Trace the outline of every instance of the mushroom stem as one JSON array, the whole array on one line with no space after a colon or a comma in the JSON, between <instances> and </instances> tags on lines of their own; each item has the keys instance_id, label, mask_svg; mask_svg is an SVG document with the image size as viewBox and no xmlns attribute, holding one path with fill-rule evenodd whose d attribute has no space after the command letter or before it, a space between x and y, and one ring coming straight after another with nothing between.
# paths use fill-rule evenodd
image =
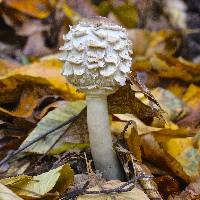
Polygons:
<instances>
[{"instance_id":1,"label":"mushroom stem","mask_svg":"<svg viewBox=\"0 0 200 200\"><path fill-rule=\"evenodd\" d=\"M112 138L110 130L109 121L107 101L107 97L109 93L105 90L101 89L102 90L93 90L89 91L86 93L87 109L87 121L89 133L90 141L90 145L93 158L96 169L103 173L103 177L109 180L116 179L122 179L122 171L118 160L116 154L113 149Z\"/></svg>"}]
</instances>

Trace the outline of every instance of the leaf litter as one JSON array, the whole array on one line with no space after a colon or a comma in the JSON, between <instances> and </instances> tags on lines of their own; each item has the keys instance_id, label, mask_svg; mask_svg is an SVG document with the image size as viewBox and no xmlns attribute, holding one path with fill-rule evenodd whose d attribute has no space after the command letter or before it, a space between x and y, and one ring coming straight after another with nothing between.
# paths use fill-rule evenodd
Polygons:
<instances>
[{"instance_id":1,"label":"leaf litter","mask_svg":"<svg viewBox=\"0 0 200 200\"><path fill-rule=\"evenodd\" d=\"M76 199L113 199L165 199L174 200L182 199L191 200L199 198L199 164L200 160L199 147L199 84L199 21L197 16L199 11L198 0L194 0L192 5L189 1L176 0L163 2L143 0L134 2L118 1L77 1L77 2L57 0L50 1L44 0L39 0L31 2L11 0L1 0L0 5L0 52L1 56L0 65L0 155L1 161L0 198L4 200L11 199ZM94 15L101 15L106 16L128 29L128 34L134 45L134 54L133 71L126 85L108 97L108 105L112 132L118 154L126 177L125 182L115 181L106 182L93 167L89 145L84 94L79 92L60 75L61 62L57 60L57 48L62 45L61 36L68 31L68 25L72 25L84 17L90 17ZM76 177L81 177L83 183L77 182Z\"/></svg>"}]
</instances>

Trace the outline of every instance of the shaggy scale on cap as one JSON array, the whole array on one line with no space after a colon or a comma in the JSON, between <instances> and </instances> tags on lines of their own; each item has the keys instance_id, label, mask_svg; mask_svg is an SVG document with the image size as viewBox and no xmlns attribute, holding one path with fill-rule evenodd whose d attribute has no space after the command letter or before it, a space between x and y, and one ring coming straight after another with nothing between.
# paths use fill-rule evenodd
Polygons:
<instances>
[{"instance_id":1,"label":"shaggy scale on cap","mask_svg":"<svg viewBox=\"0 0 200 200\"><path fill-rule=\"evenodd\" d=\"M85 20L74 26L70 27L70 31L62 37L65 41L65 45L59 49L65 51L60 58L61 60L65 61L62 71L62 75L66 76L67 80L78 88L81 89L106 88L115 87L119 85L125 85L126 79L131 67L132 59L130 55L132 52L132 44L128 39L126 30L120 26L116 25L111 22L106 18L101 17L98 17L86 20Z\"/></svg>"}]
</instances>

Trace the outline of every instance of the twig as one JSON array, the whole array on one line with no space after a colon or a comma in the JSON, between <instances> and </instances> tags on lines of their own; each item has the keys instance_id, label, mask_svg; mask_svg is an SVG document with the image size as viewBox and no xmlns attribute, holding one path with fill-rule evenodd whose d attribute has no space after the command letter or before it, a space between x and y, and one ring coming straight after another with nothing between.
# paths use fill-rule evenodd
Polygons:
<instances>
[{"instance_id":1,"label":"twig","mask_svg":"<svg viewBox=\"0 0 200 200\"><path fill-rule=\"evenodd\" d=\"M77 116L74 116L67 121L50 130L43 134L37 137L31 141L29 142L28 143L17 150L13 152L2 160L0 162L0 167L6 162L15 156L19 153L23 151L23 150L27 148L38 141L45 137L51 133L63 127L64 126L69 124L73 122L77 119L79 115L75 115Z\"/></svg>"},{"instance_id":2,"label":"twig","mask_svg":"<svg viewBox=\"0 0 200 200\"><path fill-rule=\"evenodd\" d=\"M104 194L117 193L126 192L132 190L135 186L135 180L129 180L129 181L125 183L118 187L110 189L103 189L99 191L85 191L85 194ZM128 186L130 187L126 188L124 187L127 187ZM128 185L132 185L130 186Z\"/></svg>"},{"instance_id":3,"label":"twig","mask_svg":"<svg viewBox=\"0 0 200 200\"><path fill-rule=\"evenodd\" d=\"M78 196L85 193L86 190L88 185L89 185L89 181L86 181L86 182L83 186L82 188L77 188L72 191L68 192L65 196L59 199L60 200L70 200L71 198L71 200L76 198Z\"/></svg>"},{"instance_id":4,"label":"twig","mask_svg":"<svg viewBox=\"0 0 200 200\"><path fill-rule=\"evenodd\" d=\"M125 132L128 130L129 126L133 124L135 126L136 126L136 122L135 124L134 120L131 120L127 121L127 122L122 131L120 134L120 136L121 138L119 139L124 138Z\"/></svg>"},{"instance_id":5,"label":"twig","mask_svg":"<svg viewBox=\"0 0 200 200\"><path fill-rule=\"evenodd\" d=\"M67 128L56 140L44 154L40 157L39 161L41 161L53 148L57 143L64 135L68 130L69 128L68 126Z\"/></svg>"},{"instance_id":6,"label":"twig","mask_svg":"<svg viewBox=\"0 0 200 200\"><path fill-rule=\"evenodd\" d=\"M59 200L67 200L72 199L80 195L87 194L103 194L118 193L127 192L131 190L135 187L134 180L129 180L129 181L125 183L118 187L111 189L103 189L99 191L86 191L87 186L89 185L89 181L86 182L82 188L79 188L72 191L66 194L67 195L63 197ZM129 186L130 185L132 186ZM130 187L127 187L128 186ZM128 188L125 188L126 187Z\"/></svg>"}]
</instances>

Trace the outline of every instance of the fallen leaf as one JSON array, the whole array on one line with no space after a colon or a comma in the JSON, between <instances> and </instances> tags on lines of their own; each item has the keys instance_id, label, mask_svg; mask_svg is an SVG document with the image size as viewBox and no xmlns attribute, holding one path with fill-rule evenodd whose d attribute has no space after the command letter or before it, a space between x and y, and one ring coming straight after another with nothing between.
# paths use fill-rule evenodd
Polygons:
<instances>
[{"instance_id":1,"label":"fallen leaf","mask_svg":"<svg viewBox=\"0 0 200 200\"><path fill-rule=\"evenodd\" d=\"M163 29L159 31L150 31L146 29L129 29L128 32L128 36L134 45L134 56L143 56L147 58L149 58L157 53L163 54L166 55L173 55L177 50L179 48L182 41L182 33L180 32L169 29Z\"/></svg>"},{"instance_id":2,"label":"fallen leaf","mask_svg":"<svg viewBox=\"0 0 200 200\"><path fill-rule=\"evenodd\" d=\"M124 127L128 121L134 121L135 125L136 123L138 133L139 135L143 135L151 132L155 132L163 129L161 128L159 128L145 125L144 123L135 116L131 114L114 114L114 116L118 118L121 121L112 121L111 126L111 131L116 134L119 135L122 131ZM131 127L128 127L127 130L127 134L130 135L131 133Z\"/></svg>"},{"instance_id":3,"label":"fallen leaf","mask_svg":"<svg viewBox=\"0 0 200 200\"><path fill-rule=\"evenodd\" d=\"M82 148L87 147L87 144L83 144L84 140L82 139L80 134L83 134L79 131L80 132L76 132L70 131L70 129L67 133L66 130L69 126L70 125L67 125L55 131L51 134L47 136L43 139L35 143L29 147L25 149L25 152L27 152L43 154L51 150L50 154L51 153L57 154L68 150L72 148ZM85 101L76 101L72 102L67 102L66 105L60 107L50 112L38 123L36 127L29 135L21 145L21 147L22 147L40 135L54 128L70 119L72 117L79 114L85 106ZM58 142L52 151L51 148L53 145L64 133L65 135L61 140L61 142Z\"/></svg>"},{"instance_id":4,"label":"fallen leaf","mask_svg":"<svg viewBox=\"0 0 200 200\"><path fill-rule=\"evenodd\" d=\"M34 118L39 121L40 120L50 111L54 110L54 109L63 105L65 105L66 101L63 100L63 99L56 95L48 95L46 96L42 97L44 98L39 99L37 106L34 108L33 113Z\"/></svg>"},{"instance_id":5,"label":"fallen leaf","mask_svg":"<svg viewBox=\"0 0 200 200\"><path fill-rule=\"evenodd\" d=\"M192 138L174 138L165 143L161 143L161 146L163 146L163 149L176 159L181 165L186 174L190 177L190 180L194 180L196 178L200 175L199 171L200 159L200 155L198 151L198 149L196 149L193 147L193 143Z\"/></svg>"},{"instance_id":6,"label":"fallen leaf","mask_svg":"<svg viewBox=\"0 0 200 200\"><path fill-rule=\"evenodd\" d=\"M200 88L197 86L193 84L191 84L186 91L182 98L182 99L190 109L189 113L186 117L181 120L178 121L178 123L180 126L187 127L195 128L199 123L200 119L200 114L198 110L199 110L200 106Z\"/></svg>"},{"instance_id":7,"label":"fallen leaf","mask_svg":"<svg viewBox=\"0 0 200 200\"><path fill-rule=\"evenodd\" d=\"M186 10L187 12L187 7L185 2L181 0L166 0L163 5L164 9L163 9L164 11L168 16L172 25L177 27L181 29L183 29L187 27L187 15Z\"/></svg>"},{"instance_id":8,"label":"fallen leaf","mask_svg":"<svg viewBox=\"0 0 200 200\"><path fill-rule=\"evenodd\" d=\"M73 181L73 171L68 164L66 164L39 175L31 177L31 176L23 176L12 177L4 179L1 179L0 182L1 183L9 188L18 195L24 197L29 197L36 198L41 197L46 194L52 190L59 192L62 194L64 189L67 189L69 186Z\"/></svg>"},{"instance_id":9,"label":"fallen leaf","mask_svg":"<svg viewBox=\"0 0 200 200\"><path fill-rule=\"evenodd\" d=\"M191 82L198 82L200 79L200 69L199 64L195 64L186 60L182 58L176 58L172 56L169 55L156 53L148 59L144 57L137 57L135 58L135 62L133 66L133 69L137 71L145 71L149 73L152 72L153 76L155 77L157 76L162 78L171 79L176 79L185 81L190 83Z\"/></svg>"},{"instance_id":10,"label":"fallen leaf","mask_svg":"<svg viewBox=\"0 0 200 200\"><path fill-rule=\"evenodd\" d=\"M0 199L3 200L24 200L18 196L13 192L11 191L13 190L11 190L2 184L0 182Z\"/></svg>"},{"instance_id":11,"label":"fallen leaf","mask_svg":"<svg viewBox=\"0 0 200 200\"><path fill-rule=\"evenodd\" d=\"M197 176L199 172L198 161L195 161L194 165L191 169L191 166L193 163L194 158L190 158L190 156L198 157L197 152L196 153L193 147L193 151L190 151L191 147L191 141L188 146L187 141L192 139L191 138L175 139L171 139L166 141L165 143L158 140L159 136L148 134L150 135L144 135L141 139L141 144L143 155L146 159L152 162L158 166L168 170L170 169L174 174L180 177L187 182L189 182ZM181 141L187 144L184 146L180 146L182 145ZM176 141L177 141L177 143L172 145L169 145ZM188 147L185 149L186 145ZM181 152L180 154L177 152ZM177 153L172 153L175 152Z\"/></svg>"},{"instance_id":12,"label":"fallen leaf","mask_svg":"<svg viewBox=\"0 0 200 200\"><path fill-rule=\"evenodd\" d=\"M28 3L27 2L26 0L19 0L21 1L15 0L3 0L3 1L6 5L18 10L24 13L34 17L41 18L41 19L44 18L48 17L51 11L51 6L49 2L50 1L44 0L35 0Z\"/></svg>"},{"instance_id":13,"label":"fallen leaf","mask_svg":"<svg viewBox=\"0 0 200 200\"><path fill-rule=\"evenodd\" d=\"M46 88L47 94L52 94L47 90L52 90L53 93L62 96L67 99L70 100L82 99L85 96L81 93L76 92L76 90L72 85L68 84L63 76L61 76L60 71L62 64L63 63L55 59L48 59L50 60L45 60L33 63L33 64L23 66L12 71L5 75L0 77L0 84L1 88L0 95L1 96L0 100L0 104L7 102L7 103L15 101L16 97L20 92L23 87L27 87L31 84L33 88L33 86L39 84L41 88L43 86Z\"/></svg>"},{"instance_id":14,"label":"fallen leaf","mask_svg":"<svg viewBox=\"0 0 200 200\"><path fill-rule=\"evenodd\" d=\"M152 120L153 122L153 117L156 117L160 119L161 123L163 123L161 112L159 107L157 110L155 107L152 107L143 103L140 99L136 98L134 90L131 89L131 85L127 84L126 86L122 87L121 87L113 94L108 96L108 105L109 113L112 114L123 114L128 113L133 114L139 118L141 120L147 124L151 124ZM154 101L150 99L150 103L151 101L154 106L155 104L155 102Z\"/></svg>"},{"instance_id":15,"label":"fallen leaf","mask_svg":"<svg viewBox=\"0 0 200 200\"><path fill-rule=\"evenodd\" d=\"M194 82L199 81L200 77L200 70L199 65L185 60L181 58L175 58L171 56L156 54L156 56L153 56L150 61L153 69L159 72L159 76L167 78L178 78L178 79L190 82Z\"/></svg>"},{"instance_id":16,"label":"fallen leaf","mask_svg":"<svg viewBox=\"0 0 200 200\"><path fill-rule=\"evenodd\" d=\"M128 37L132 42L134 45L134 56L144 56L148 47L150 40L150 34L151 34L148 30L142 29L129 29L128 31L127 29Z\"/></svg>"},{"instance_id":17,"label":"fallen leaf","mask_svg":"<svg viewBox=\"0 0 200 200\"><path fill-rule=\"evenodd\" d=\"M28 19L29 21L29 17L25 15L21 12L13 8L5 6L1 6L0 12L1 10L2 14L1 12L2 17L7 25L12 27L15 28L15 27L20 25L27 21Z\"/></svg>"},{"instance_id":18,"label":"fallen leaf","mask_svg":"<svg viewBox=\"0 0 200 200\"><path fill-rule=\"evenodd\" d=\"M157 192L157 187L153 179L146 177L152 176L152 175L148 168L140 162L137 161L132 152L129 151L125 148L119 144L115 144L114 147L115 150L122 165L124 169L124 171L128 180L137 180L140 185L144 191L150 199L161 199L161 197L158 191Z\"/></svg>"},{"instance_id":19,"label":"fallen leaf","mask_svg":"<svg viewBox=\"0 0 200 200\"><path fill-rule=\"evenodd\" d=\"M198 179L192 182L178 195L173 196L169 197L169 200L196 200L200 198L200 180L198 177Z\"/></svg>"},{"instance_id":20,"label":"fallen leaf","mask_svg":"<svg viewBox=\"0 0 200 200\"><path fill-rule=\"evenodd\" d=\"M180 31L176 31L169 29L165 29L163 30L151 32L150 33L149 45L148 46L145 55L146 57L150 57L157 53L164 55L174 55L180 46L182 41L182 32Z\"/></svg>"},{"instance_id":21,"label":"fallen leaf","mask_svg":"<svg viewBox=\"0 0 200 200\"><path fill-rule=\"evenodd\" d=\"M188 113L188 108L182 100L178 98L169 91L159 87L157 88L155 88L152 90L151 91L152 94L158 102L162 108L167 114L166 116L165 114L165 119L168 118L168 120L175 121L182 117Z\"/></svg>"},{"instance_id":22,"label":"fallen leaf","mask_svg":"<svg viewBox=\"0 0 200 200\"><path fill-rule=\"evenodd\" d=\"M158 187L159 192L161 193L164 199L168 199L169 195L172 195L178 193L180 190L180 185L178 181L178 180L173 177L168 175L163 175L165 176L161 176L154 178L154 180L156 183Z\"/></svg>"},{"instance_id":23,"label":"fallen leaf","mask_svg":"<svg viewBox=\"0 0 200 200\"><path fill-rule=\"evenodd\" d=\"M7 60L1 59L0 60L0 76L1 76L8 73L10 71L19 67L19 65L15 63L8 62Z\"/></svg>"}]
</instances>

